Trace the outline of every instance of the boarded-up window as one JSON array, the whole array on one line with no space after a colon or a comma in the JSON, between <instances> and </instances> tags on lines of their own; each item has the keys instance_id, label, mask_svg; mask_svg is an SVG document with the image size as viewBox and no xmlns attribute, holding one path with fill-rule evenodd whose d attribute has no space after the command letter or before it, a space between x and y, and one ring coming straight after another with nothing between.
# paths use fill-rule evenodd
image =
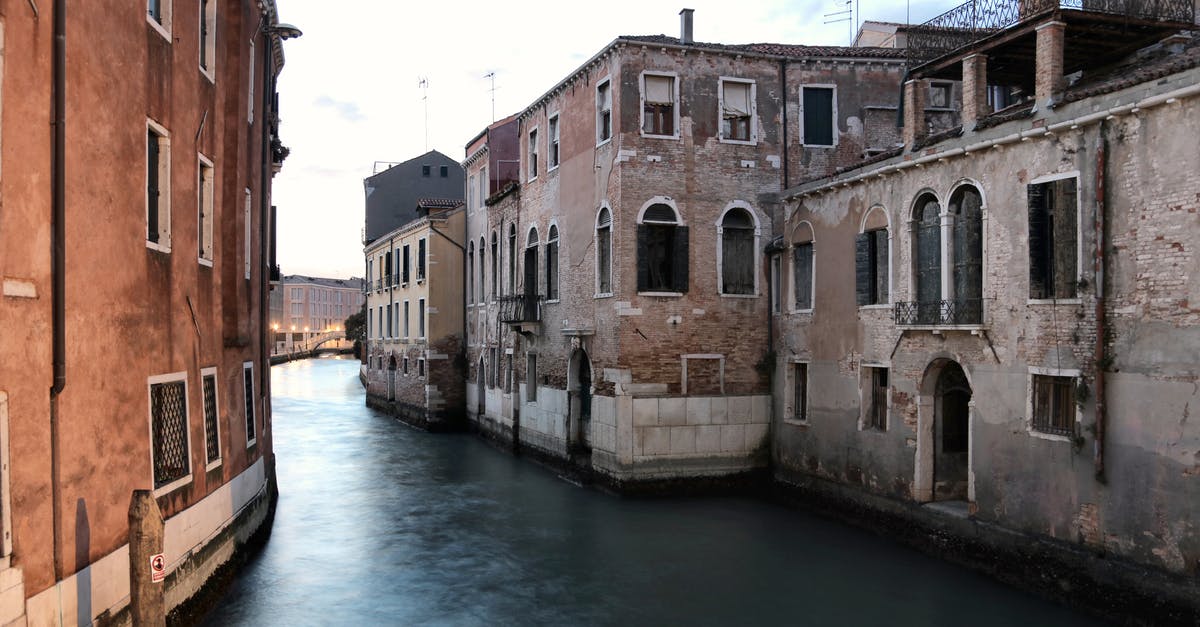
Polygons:
<instances>
[{"instance_id":1,"label":"boarded-up window","mask_svg":"<svg viewBox=\"0 0 1200 627\"><path fill-rule=\"evenodd\" d=\"M888 388L888 369L880 367L866 367L866 373L868 386L864 398L866 413L864 417L864 427L882 430L887 430Z\"/></svg>"},{"instance_id":2,"label":"boarded-up window","mask_svg":"<svg viewBox=\"0 0 1200 627\"><path fill-rule=\"evenodd\" d=\"M602 208L597 221L596 241L597 253L597 288L599 293L604 294L612 293L611 272L611 214L607 208Z\"/></svg>"},{"instance_id":3,"label":"boarded-up window","mask_svg":"<svg viewBox=\"0 0 1200 627\"><path fill-rule=\"evenodd\" d=\"M1073 377L1033 375L1032 387L1033 397L1033 405L1032 426L1035 431L1061 435L1074 435L1075 414L1073 398L1074 381Z\"/></svg>"},{"instance_id":4,"label":"boarded-up window","mask_svg":"<svg viewBox=\"0 0 1200 627\"><path fill-rule=\"evenodd\" d=\"M721 232L722 258L721 294L732 294L751 295L755 293L754 276L754 264L756 257L754 249L754 224L749 214L743 209L733 209L726 214L722 222Z\"/></svg>"},{"instance_id":5,"label":"boarded-up window","mask_svg":"<svg viewBox=\"0 0 1200 627\"><path fill-rule=\"evenodd\" d=\"M1028 205L1030 264L1030 299L1074 298L1077 294L1077 262L1078 250L1077 227L1077 203L1076 180L1071 178L1028 186Z\"/></svg>"},{"instance_id":6,"label":"boarded-up window","mask_svg":"<svg viewBox=\"0 0 1200 627\"><path fill-rule=\"evenodd\" d=\"M721 81L722 93L722 127L721 138L743 141L750 141L753 109L752 83L728 81Z\"/></svg>"},{"instance_id":7,"label":"boarded-up window","mask_svg":"<svg viewBox=\"0 0 1200 627\"><path fill-rule=\"evenodd\" d=\"M832 146L834 142L833 100L834 92L833 88L817 87L802 87L803 125L803 141L804 145L827 146Z\"/></svg>"},{"instance_id":8,"label":"boarded-up window","mask_svg":"<svg viewBox=\"0 0 1200 627\"><path fill-rule=\"evenodd\" d=\"M559 296L558 257L558 231L556 225L551 225L549 228L545 254L546 258L546 298L549 300L557 300Z\"/></svg>"},{"instance_id":9,"label":"boarded-up window","mask_svg":"<svg viewBox=\"0 0 1200 627\"><path fill-rule=\"evenodd\" d=\"M859 234L856 238L855 269L857 305L887 304L889 298L888 277L889 267L888 232L884 228Z\"/></svg>"},{"instance_id":10,"label":"boarded-up window","mask_svg":"<svg viewBox=\"0 0 1200 627\"><path fill-rule=\"evenodd\" d=\"M638 291L649 291L686 292L688 288L688 228L677 224L674 209L666 205L658 204L647 209L643 216L643 223L637 227Z\"/></svg>"},{"instance_id":11,"label":"boarded-up window","mask_svg":"<svg viewBox=\"0 0 1200 627\"><path fill-rule=\"evenodd\" d=\"M674 77L667 76L645 75L644 80L644 90L643 133L649 135L674 135Z\"/></svg>"},{"instance_id":12,"label":"boarded-up window","mask_svg":"<svg viewBox=\"0 0 1200 627\"><path fill-rule=\"evenodd\" d=\"M809 310L813 308L813 242L795 244L793 250L793 278L794 310Z\"/></svg>"}]
</instances>

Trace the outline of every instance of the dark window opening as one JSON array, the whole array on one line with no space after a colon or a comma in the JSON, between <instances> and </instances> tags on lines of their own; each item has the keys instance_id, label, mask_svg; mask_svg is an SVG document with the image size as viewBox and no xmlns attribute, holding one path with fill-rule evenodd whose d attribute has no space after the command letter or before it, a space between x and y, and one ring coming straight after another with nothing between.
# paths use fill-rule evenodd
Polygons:
<instances>
[{"instance_id":1,"label":"dark window opening","mask_svg":"<svg viewBox=\"0 0 1200 627\"><path fill-rule=\"evenodd\" d=\"M808 368L808 363L795 363L793 366L793 418L799 421L806 422L808 418L807 408Z\"/></svg>"},{"instance_id":2,"label":"dark window opening","mask_svg":"<svg viewBox=\"0 0 1200 627\"><path fill-rule=\"evenodd\" d=\"M247 442L253 442L256 438L255 419L255 404L253 380L253 367L243 367L244 385L245 414L246 426Z\"/></svg>"},{"instance_id":3,"label":"dark window opening","mask_svg":"<svg viewBox=\"0 0 1200 627\"><path fill-rule=\"evenodd\" d=\"M220 449L218 433L218 417L216 398L216 377L213 373L202 377L206 444L206 459L209 464L220 458Z\"/></svg>"},{"instance_id":4,"label":"dark window opening","mask_svg":"<svg viewBox=\"0 0 1200 627\"><path fill-rule=\"evenodd\" d=\"M160 240L160 204L161 200L159 175L162 156L160 152L160 136L153 131L149 129L147 139L147 240L157 244Z\"/></svg>"},{"instance_id":5,"label":"dark window opening","mask_svg":"<svg viewBox=\"0 0 1200 627\"><path fill-rule=\"evenodd\" d=\"M598 291L602 294L612 293L611 270L611 215L606 208L601 210L597 228L597 257Z\"/></svg>"},{"instance_id":6,"label":"dark window opening","mask_svg":"<svg viewBox=\"0 0 1200 627\"><path fill-rule=\"evenodd\" d=\"M448 166L442 165L439 169L439 174L441 178L448 178L449 170Z\"/></svg>"},{"instance_id":7,"label":"dark window opening","mask_svg":"<svg viewBox=\"0 0 1200 627\"><path fill-rule=\"evenodd\" d=\"M612 135L611 120L611 99L610 84L606 82L598 86L597 91L597 143L606 141L610 139Z\"/></svg>"},{"instance_id":8,"label":"dark window opening","mask_svg":"<svg viewBox=\"0 0 1200 627\"><path fill-rule=\"evenodd\" d=\"M557 227L552 225L549 229L545 255L546 259L546 296L547 300L559 300L558 252L558 234Z\"/></svg>"},{"instance_id":9,"label":"dark window opening","mask_svg":"<svg viewBox=\"0 0 1200 627\"><path fill-rule=\"evenodd\" d=\"M885 228L859 234L856 238L856 289L857 305L887 304L889 298L888 277L889 260L888 255L888 233Z\"/></svg>"},{"instance_id":10,"label":"dark window opening","mask_svg":"<svg viewBox=\"0 0 1200 627\"><path fill-rule=\"evenodd\" d=\"M190 472L188 437L186 386L182 380L150 385L152 426L154 478L155 489L187 476Z\"/></svg>"},{"instance_id":11,"label":"dark window opening","mask_svg":"<svg viewBox=\"0 0 1200 627\"><path fill-rule=\"evenodd\" d=\"M738 82L722 82L722 138L741 141L750 141L751 135L752 109L751 84Z\"/></svg>"},{"instance_id":12,"label":"dark window opening","mask_svg":"<svg viewBox=\"0 0 1200 627\"><path fill-rule=\"evenodd\" d=\"M813 308L813 255L814 249L812 241L793 245L793 274L794 306L795 310L809 310Z\"/></svg>"},{"instance_id":13,"label":"dark window opening","mask_svg":"<svg viewBox=\"0 0 1200 627\"><path fill-rule=\"evenodd\" d=\"M1077 258L1078 252L1077 229L1077 201L1076 180L1072 178L1028 186L1030 298L1045 299L1074 298L1077 294Z\"/></svg>"},{"instance_id":14,"label":"dark window opening","mask_svg":"<svg viewBox=\"0 0 1200 627\"><path fill-rule=\"evenodd\" d=\"M834 141L833 98L834 92L833 88L805 87L802 90L803 122L803 141L804 145L827 146L832 146Z\"/></svg>"},{"instance_id":15,"label":"dark window opening","mask_svg":"<svg viewBox=\"0 0 1200 627\"><path fill-rule=\"evenodd\" d=\"M422 176L425 177L429 177L431 174L431 166L429 165L422 165Z\"/></svg>"},{"instance_id":16,"label":"dark window opening","mask_svg":"<svg viewBox=\"0 0 1200 627\"><path fill-rule=\"evenodd\" d=\"M880 430L887 430L887 408L888 368L870 367L870 387L868 395L868 408L865 422L867 427Z\"/></svg>"},{"instance_id":17,"label":"dark window opening","mask_svg":"<svg viewBox=\"0 0 1200 627\"><path fill-rule=\"evenodd\" d=\"M643 224L639 224L637 231L638 291L686 292L688 287L688 228L675 223L675 212L667 205L654 205L645 211Z\"/></svg>"},{"instance_id":18,"label":"dark window opening","mask_svg":"<svg viewBox=\"0 0 1200 627\"><path fill-rule=\"evenodd\" d=\"M674 134L674 77L646 75L645 79L644 94L643 133L649 135L661 135L670 136Z\"/></svg>"},{"instance_id":19,"label":"dark window opening","mask_svg":"<svg viewBox=\"0 0 1200 627\"><path fill-rule=\"evenodd\" d=\"M1033 375L1033 407L1032 426L1034 430L1045 433L1071 436L1075 434L1074 389L1074 381L1073 377Z\"/></svg>"},{"instance_id":20,"label":"dark window opening","mask_svg":"<svg viewBox=\"0 0 1200 627\"><path fill-rule=\"evenodd\" d=\"M755 274L754 225L752 219L745 210L736 209L728 212L722 222L722 294L753 295L755 290L754 279Z\"/></svg>"}]
</instances>

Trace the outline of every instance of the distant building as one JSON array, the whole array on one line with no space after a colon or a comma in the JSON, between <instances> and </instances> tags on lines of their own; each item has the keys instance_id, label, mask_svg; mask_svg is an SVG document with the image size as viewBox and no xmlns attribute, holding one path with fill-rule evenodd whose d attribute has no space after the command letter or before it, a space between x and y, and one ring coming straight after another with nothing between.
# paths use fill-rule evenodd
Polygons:
<instances>
[{"instance_id":1,"label":"distant building","mask_svg":"<svg viewBox=\"0 0 1200 627\"><path fill-rule=\"evenodd\" d=\"M434 150L413 159L394 165L364 180L366 219L364 233L364 245L373 242L383 235L419 218L418 201L426 198L464 200L464 170L457 162L443 154Z\"/></svg>"},{"instance_id":2,"label":"distant building","mask_svg":"<svg viewBox=\"0 0 1200 627\"><path fill-rule=\"evenodd\" d=\"M328 339L333 335L344 332L345 319L362 309L364 302L364 282L362 278L339 279L312 277L301 275L284 275L273 287L272 298L273 304L270 323L275 339L274 353L289 352L317 347L316 342L327 348L345 348L352 344L353 339Z\"/></svg>"},{"instance_id":3,"label":"distant building","mask_svg":"<svg viewBox=\"0 0 1200 627\"><path fill-rule=\"evenodd\" d=\"M1 101L0 196L0 330L0 574L0 625L128 624L131 589L130 504L134 490L150 491L165 521L163 589L167 612L189 602L214 572L224 572L248 539L270 526L275 491L267 327L272 225L271 180L289 151L279 139L276 81L284 61L281 39L298 34L278 21L275 0L226 0L219 2L5 2L0 10ZM56 41L64 45L65 67L54 66Z\"/></svg>"}]
</instances>

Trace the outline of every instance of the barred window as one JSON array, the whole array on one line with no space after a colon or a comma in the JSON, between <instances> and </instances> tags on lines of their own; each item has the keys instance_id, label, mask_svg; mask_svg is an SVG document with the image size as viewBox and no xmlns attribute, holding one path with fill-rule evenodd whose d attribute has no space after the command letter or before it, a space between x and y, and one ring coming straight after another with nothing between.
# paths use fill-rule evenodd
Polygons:
<instances>
[{"instance_id":1,"label":"barred window","mask_svg":"<svg viewBox=\"0 0 1200 627\"><path fill-rule=\"evenodd\" d=\"M152 377L149 383L154 484L156 491L191 475L188 435L186 379L184 372L160 377Z\"/></svg>"},{"instance_id":2,"label":"barred window","mask_svg":"<svg viewBox=\"0 0 1200 627\"><path fill-rule=\"evenodd\" d=\"M887 368L881 367L864 367L863 383L866 387L863 391L864 407L863 428L870 429L887 430L888 397L888 387L889 373Z\"/></svg>"},{"instance_id":3,"label":"barred window","mask_svg":"<svg viewBox=\"0 0 1200 627\"><path fill-rule=\"evenodd\" d=\"M1032 390L1033 400L1032 428L1036 431L1050 434L1071 436L1075 435L1075 415L1073 398L1074 377L1064 376L1033 375Z\"/></svg>"},{"instance_id":4,"label":"barred window","mask_svg":"<svg viewBox=\"0 0 1200 627\"><path fill-rule=\"evenodd\" d=\"M206 460L209 465L220 460L219 425L218 416L216 371L215 367L202 370L202 385L206 449Z\"/></svg>"},{"instance_id":5,"label":"barred window","mask_svg":"<svg viewBox=\"0 0 1200 627\"><path fill-rule=\"evenodd\" d=\"M255 416L255 403L253 373L253 362L244 362L243 367L245 402L246 435L247 441L247 447L254 445L256 441Z\"/></svg>"}]
</instances>

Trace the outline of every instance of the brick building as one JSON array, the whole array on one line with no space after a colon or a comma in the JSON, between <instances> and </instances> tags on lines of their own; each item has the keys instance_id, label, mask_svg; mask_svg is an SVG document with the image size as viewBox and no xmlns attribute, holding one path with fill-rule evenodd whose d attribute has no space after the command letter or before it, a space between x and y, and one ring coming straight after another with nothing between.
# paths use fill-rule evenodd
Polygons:
<instances>
[{"instance_id":1,"label":"brick building","mask_svg":"<svg viewBox=\"0 0 1200 627\"><path fill-rule=\"evenodd\" d=\"M952 38L936 22L906 30L917 63L905 86L904 146L832 175L786 189L778 238L767 251L774 277L784 287L772 318L776 338L771 451L776 478L916 536L950 538L957 559L974 560L1016 582L1067 581L1085 575L1090 585L1071 587L1072 602L1096 608L1118 607L1131 596L1159 600L1138 615L1149 622L1181 620L1180 606L1199 612L1195 577L1200 566L1200 428L1187 418L1200 378L1200 317L1197 312L1200 187L1194 174L1200 167L1200 41L1178 31L1195 21L1190 2L1147 5L1130 1L1074 10L1043 2L1024 2L1013 23L975 23L986 39ZM918 114L944 80L961 87L961 123L937 133Z\"/></svg>"},{"instance_id":2,"label":"brick building","mask_svg":"<svg viewBox=\"0 0 1200 627\"><path fill-rule=\"evenodd\" d=\"M0 624L73 624L127 620L130 591L129 511L133 490L151 491L165 520L166 608L173 609L193 595L271 517L274 490L267 333L267 293L271 266L271 177L288 153L278 137L275 83L283 64L282 40L299 32L278 22L275 1L68 3L0 1L0 136L0 273L3 277L0 338Z\"/></svg>"},{"instance_id":3,"label":"brick building","mask_svg":"<svg viewBox=\"0 0 1200 627\"><path fill-rule=\"evenodd\" d=\"M766 467L771 404L769 290L761 251L776 230L780 189L892 148L897 143L896 102L905 65L903 50L757 44L736 46L693 42L690 10L683 11L681 36L619 37L516 116L489 127L467 147L467 180L486 181L486 191L468 200L468 415L485 433L555 459L569 459L618 483L739 473Z\"/></svg>"}]
</instances>

